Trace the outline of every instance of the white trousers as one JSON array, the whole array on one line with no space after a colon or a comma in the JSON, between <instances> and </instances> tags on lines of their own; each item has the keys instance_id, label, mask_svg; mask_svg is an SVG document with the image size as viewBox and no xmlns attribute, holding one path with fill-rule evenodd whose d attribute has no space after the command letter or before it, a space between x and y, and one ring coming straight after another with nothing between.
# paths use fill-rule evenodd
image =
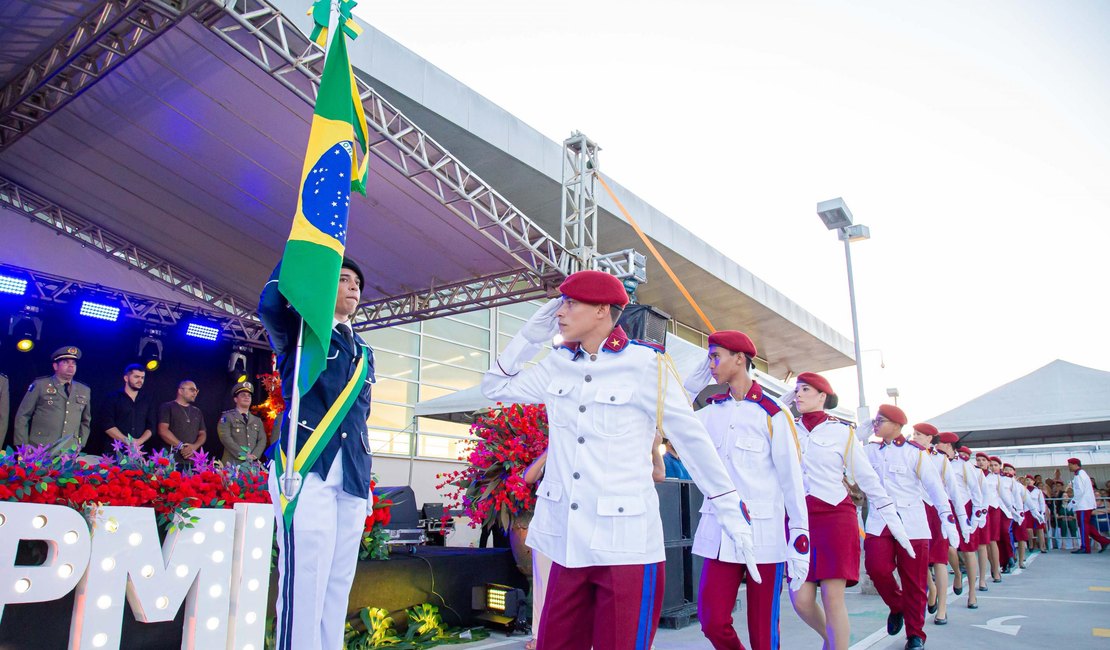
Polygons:
<instances>
[{"instance_id":1,"label":"white trousers","mask_svg":"<svg viewBox=\"0 0 1110 650\"><path fill-rule=\"evenodd\" d=\"M532 628L533 636L537 636L541 619L552 565L552 560L537 550L532 549L533 584L532 589L533 613Z\"/></svg>"},{"instance_id":2,"label":"white trousers","mask_svg":"<svg viewBox=\"0 0 1110 650\"><path fill-rule=\"evenodd\" d=\"M279 576L276 610L276 649L281 650L341 650L350 592L357 564L358 551L366 516L367 498L350 495L343 491L342 459L336 456L325 481L312 472L304 479L291 526L287 531L283 526L279 495L280 478L270 463L269 488L277 519L278 564Z\"/></svg>"}]
</instances>

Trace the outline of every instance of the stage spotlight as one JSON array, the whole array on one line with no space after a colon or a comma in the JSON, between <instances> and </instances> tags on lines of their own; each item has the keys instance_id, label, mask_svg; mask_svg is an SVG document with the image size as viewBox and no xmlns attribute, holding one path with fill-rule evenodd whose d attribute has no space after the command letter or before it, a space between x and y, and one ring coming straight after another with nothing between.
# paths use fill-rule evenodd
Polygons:
<instances>
[{"instance_id":1,"label":"stage spotlight","mask_svg":"<svg viewBox=\"0 0 1110 650\"><path fill-rule=\"evenodd\" d=\"M472 588L472 609L482 612L476 617L500 627L512 629L520 611L525 595L523 590L509 586L496 584L486 584Z\"/></svg>"},{"instance_id":2,"label":"stage spotlight","mask_svg":"<svg viewBox=\"0 0 1110 650\"><path fill-rule=\"evenodd\" d=\"M9 336L16 341L16 349L21 352L30 352L41 337L42 321L37 315L39 311L38 307L28 306L21 311L11 317L9 325Z\"/></svg>"},{"instance_id":3,"label":"stage spotlight","mask_svg":"<svg viewBox=\"0 0 1110 650\"><path fill-rule=\"evenodd\" d=\"M5 274L0 274L0 293L18 295L25 295L28 282L26 279L11 275Z\"/></svg>"},{"instance_id":4,"label":"stage spotlight","mask_svg":"<svg viewBox=\"0 0 1110 650\"><path fill-rule=\"evenodd\" d=\"M248 350L247 346L233 346L228 365L228 371L232 379L236 383L240 383L248 380L247 368L248 358L247 356Z\"/></svg>"},{"instance_id":5,"label":"stage spotlight","mask_svg":"<svg viewBox=\"0 0 1110 650\"><path fill-rule=\"evenodd\" d=\"M143 337L139 341L138 354L140 361L148 371L155 371L159 369L162 359L163 352L162 333L160 330L152 328L145 328Z\"/></svg>"},{"instance_id":6,"label":"stage spotlight","mask_svg":"<svg viewBox=\"0 0 1110 650\"><path fill-rule=\"evenodd\" d=\"M186 336L208 341L215 341L219 335L219 328L212 324L193 321L188 324L186 331Z\"/></svg>"},{"instance_id":7,"label":"stage spotlight","mask_svg":"<svg viewBox=\"0 0 1110 650\"><path fill-rule=\"evenodd\" d=\"M79 312L80 315L111 322L117 322L120 311L119 307L87 300L83 300Z\"/></svg>"}]
</instances>

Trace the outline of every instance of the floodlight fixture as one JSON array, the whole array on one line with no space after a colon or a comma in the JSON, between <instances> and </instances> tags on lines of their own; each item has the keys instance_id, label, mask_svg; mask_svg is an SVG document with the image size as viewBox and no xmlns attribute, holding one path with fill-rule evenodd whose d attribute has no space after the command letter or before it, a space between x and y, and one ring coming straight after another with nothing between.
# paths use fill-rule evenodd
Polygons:
<instances>
[{"instance_id":1,"label":"floodlight fixture","mask_svg":"<svg viewBox=\"0 0 1110 650\"><path fill-rule=\"evenodd\" d=\"M96 319L112 322L117 322L120 314L120 307L90 300L83 300L79 309L80 315Z\"/></svg>"},{"instance_id":2,"label":"floodlight fixture","mask_svg":"<svg viewBox=\"0 0 1110 650\"><path fill-rule=\"evenodd\" d=\"M20 296L25 295L28 283L27 279L9 274L0 274L0 293Z\"/></svg>"},{"instance_id":3,"label":"floodlight fixture","mask_svg":"<svg viewBox=\"0 0 1110 650\"><path fill-rule=\"evenodd\" d=\"M245 346L235 345L232 349L229 359L228 366L228 372L234 382L239 383L247 381L248 377L247 369L248 361L248 348Z\"/></svg>"},{"instance_id":4,"label":"floodlight fixture","mask_svg":"<svg viewBox=\"0 0 1110 650\"><path fill-rule=\"evenodd\" d=\"M219 327L211 323L200 321L193 321L187 324L186 336L206 341L216 341L219 335Z\"/></svg>"},{"instance_id":5,"label":"floodlight fixture","mask_svg":"<svg viewBox=\"0 0 1110 650\"><path fill-rule=\"evenodd\" d=\"M38 314L40 310L33 306L28 306L10 318L8 334L15 342L16 349L21 352L30 352L41 337L42 321Z\"/></svg>"},{"instance_id":6,"label":"floodlight fixture","mask_svg":"<svg viewBox=\"0 0 1110 650\"><path fill-rule=\"evenodd\" d=\"M830 230L837 230L853 225L853 220L852 215L846 204L842 198L839 197L821 202L817 203L817 213L825 225Z\"/></svg>"},{"instance_id":7,"label":"floodlight fixture","mask_svg":"<svg viewBox=\"0 0 1110 650\"><path fill-rule=\"evenodd\" d=\"M140 361L146 370L152 372L158 370L162 361L163 350L162 331L154 328L145 328L143 337L139 341L138 354Z\"/></svg>"}]
</instances>

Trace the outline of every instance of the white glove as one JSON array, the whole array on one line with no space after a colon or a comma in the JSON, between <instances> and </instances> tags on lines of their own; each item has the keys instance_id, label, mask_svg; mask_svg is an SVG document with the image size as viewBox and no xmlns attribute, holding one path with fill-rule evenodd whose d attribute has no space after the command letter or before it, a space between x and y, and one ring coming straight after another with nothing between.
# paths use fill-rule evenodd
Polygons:
<instances>
[{"instance_id":1,"label":"white glove","mask_svg":"<svg viewBox=\"0 0 1110 650\"><path fill-rule=\"evenodd\" d=\"M563 303L562 298L551 300L539 308L521 328L520 333L530 343L539 344L550 343L558 331L558 322L555 315Z\"/></svg>"},{"instance_id":2,"label":"white glove","mask_svg":"<svg viewBox=\"0 0 1110 650\"><path fill-rule=\"evenodd\" d=\"M759 584L762 580L754 556L754 549L753 538L750 523L750 518L737 493L731 492L711 500L718 522L734 543L736 554L746 565L749 577Z\"/></svg>"},{"instance_id":3,"label":"white glove","mask_svg":"<svg viewBox=\"0 0 1110 650\"><path fill-rule=\"evenodd\" d=\"M807 531L803 529L791 529L792 537L788 545L787 571L791 591L798 591L805 582L808 575L811 560L810 549L810 539Z\"/></svg>"},{"instance_id":4,"label":"white glove","mask_svg":"<svg viewBox=\"0 0 1110 650\"><path fill-rule=\"evenodd\" d=\"M782 403L788 410L792 408L796 401L797 397L797 387L794 388L787 392L783 394L780 400Z\"/></svg>"},{"instance_id":5,"label":"white glove","mask_svg":"<svg viewBox=\"0 0 1110 650\"><path fill-rule=\"evenodd\" d=\"M704 388L713 382L712 375L710 369L710 362L708 356L704 356L702 361L683 382L684 388L691 397L691 399L695 398Z\"/></svg>"},{"instance_id":6,"label":"white glove","mask_svg":"<svg viewBox=\"0 0 1110 650\"><path fill-rule=\"evenodd\" d=\"M987 524L988 520L987 513L987 508L979 509L975 514L975 524L976 529L984 528Z\"/></svg>"},{"instance_id":7,"label":"white glove","mask_svg":"<svg viewBox=\"0 0 1110 650\"><path fill-rule=\"evenodd\" d=\"M876 510L882 518L888 529L896 540L906 551L911 558L916 558L916 554L914 550L910 539L899 516L893 503L890 503L883 507Z\"/></svg>"},{"instance_id":8,"label":"white glove","mask_svg":"<svg viewBox=\"0 0 1110 650\"><path fill-rule=\"evenodd\" d=\"M960 536L953 518L942 522L942 530L950 546L958 549Z\"/></svg>"},{"instance_id":9,"label":"white glove","mask_svg":"<svg viewBox=\"0 0 1110 650\"><path fill-rule=\"evenodd\" d=\"M962 534L963 541L966 545L970 543L970 537L973 531L971 527L971 522L969 521L966 525L960 526L959 529Z\"/></svg>"}]
</instances>

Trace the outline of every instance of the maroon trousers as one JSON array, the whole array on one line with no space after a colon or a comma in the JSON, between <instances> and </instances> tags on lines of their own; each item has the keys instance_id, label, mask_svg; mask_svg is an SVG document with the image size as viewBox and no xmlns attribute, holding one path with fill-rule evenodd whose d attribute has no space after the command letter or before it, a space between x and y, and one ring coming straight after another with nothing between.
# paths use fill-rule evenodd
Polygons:
<instances>
[{"instance_id":1,"label":"maroon trousers","mask_svg":"<svg viewBox=\"0 0 1110 650\"><path fill-rule=\"evenodd\" d=\"M1081 548L1084 552L1091 553L1090 541L1091 537L1104 546L1110 545L1110 539L1100 533L1094 524L1091 510L1077 510L1075 512L1078 524Z\"/></svg>"},{"instance_id":2,"label":"maroon trousers","mask_svg":"<svg viewBox=\"0 0 1110 650\"><path fill-rule=\"evenodd\" d=\"M544 605L544 610L537 636L537 650L617 650L650 650L658 625L664 591L664 562L653 564L568 568L553 562Z\"/></svg>"},{"instance_id":3,"label":"maroon trousers","mask_svg":"<svg viewBox=\"0 0 1110 650\"><path fill-rule=\"evenodd\" d=\"M910 540L917 558L910 558L908 554L885 529L881 536L867 535L864 542L865 567L883 601L893 613L903 614L906 637L915 636L925 640L924 626L927 600L927 583L929 540L925 539ZM893 576L896 569L901 583L901 589Z\"/></svg>"},{"instance_id":4,"label":"maroon trousers","mask_svg":"<svg viewBox=\"0 0 1110 650\"><path fill-rule=\"evenodd\" d=\"M785 563L757 564L762 583L747 580L746 565L706 558L704 564L699 588L698 615L703 633L716 650L742 650L746 648L739 639L733 626L732 612L742 582L746 584L746 603L749 638L752 650L777 650L780 646L780 595L785 575Z\"/></svg>"},{"instance_id":5,"label":"maroon trousers","mask_svg":"<svg viewBox=\"0 0 1110 650\"><path fill-rule=\"evenodd\" d=\"M1000 531L998 541L999 564L1001 568L1005 568L1010 559L1014 557L1014 549L1011 529L1013 521L1000 510Z\"/></svg>"}]
</instances>

